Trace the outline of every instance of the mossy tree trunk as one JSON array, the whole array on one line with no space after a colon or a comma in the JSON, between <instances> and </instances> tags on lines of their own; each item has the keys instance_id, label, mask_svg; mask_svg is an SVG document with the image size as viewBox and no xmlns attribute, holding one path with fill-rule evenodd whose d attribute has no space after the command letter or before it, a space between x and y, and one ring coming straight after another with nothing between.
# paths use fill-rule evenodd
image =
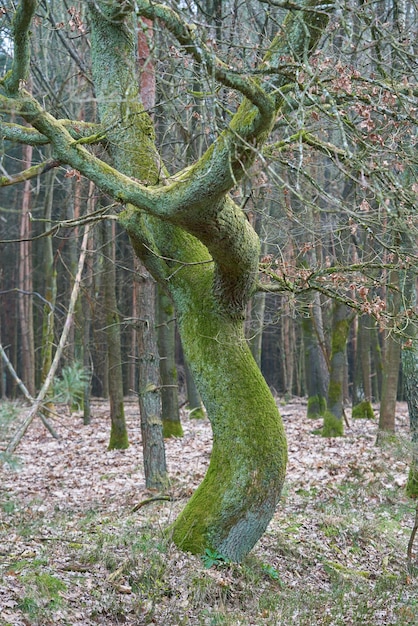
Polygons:
<instances>
[{"instance_id":1,"label":"mossy tree trunk","mask_svg":"<svg viewBox=\"0 0 418 626\"><path fill-rule=\"evenodd\" d=\"M160 287L157 292L157 334L158 350L160 358L159 367L161 383L161 396L163 435L165 437L170 437L174 436L179 437L183 436L183 430L180 419L178 392L178 382L177 371L175 363L175 314L173 305L167 294Z\"/></svg>"},{"instance_id":2,"label":"mossy tree trunk","mask_svg":"<svg viewBox=\"0 0 418 626\"><path fill-rule=\"evenodd\" d=\"M389 281L393 288L388 295L388 310L394 317L393 328L387 329L385 339L382 382L381 398L379 420L379 431L395 432L395 419L399 372L401 353L401 346L400 339L395 331L396 323L396 317L399 312L401 303L401 298L399 290L399 274L398 270L390 270Z\"/></svg>"},{"instance_id":3,"label":"mossy tree trunk","mask_svg":"<svg viewBox=\"0 0 418 626\"><path fill-rule=\"evenodd\" d=\"M118 220L128 233L136 253L154 277L168 291L174 303L184 351L213 427L213 450L207 475L171 529L175 543L198 554L209 548L239 562L262 535L274 512L284 480L287 453L283 426L273 398L251 354L244 335L243 322L245 307L256 288L260 241L239 206L227 195L253 165L258 149L267 140L283 102L282 89L297 77L291 73L315 47L328 21L328 7L313 12L318 0L308 0L308 10L290 11L270 46L257 78L231 71L177 14L166 5L142 0L135 1L136 14L163 24L211 78L245 96L236 113L200 159L170 179L156 149L152 122L140 102L136 74L134 4L117 0L89 1L93 78L102 124L112 161L112 166L96 157L85 142L74 141L64 124L46 112L21 86L29 70L29 23L36 6L33 0L23 0L15 15L16 47L13 67L0 86L2 95L14 102L23 102L21 112L37 131L46 135L54 148L54 156L94 181L99 188L127 207ZM281 72L284 58L293 58L285 73ZM265 84L260 83L262 74L269 73Z\"/></svg>"},{"instance_id":4,"label":"mossy tree trunk","mask_svg":"<svg viewBox=\"0 0 418 626\"><path fill-rule=\"evenodd\" d=\"M330 372L330 379L328 393L328 408L324 416L324 423L322 435L327 436L338 436L342 435L344 430L343 419L344 397L343 397L347 339L348 339L349 331L353 316L352 310L346 305L335 300L333 307L331 349Z\"/></svg>"},{"instance_id":5,"label":"mossy tree trunk","mask_svg":"<svg viewBox=\"0 0 418 626\"><path fill-rule=\"evenodd\" d=\"M103 241L102 245L103 259L103 279L105 294L105 309L107 348L108 361L107 373L109 392L111 428L108 449L126 449L129 445L124 410L123 385L121 350L120 324L116 298L116 277L114 257L114 239L111 222L102 222L102 229Z\"/></svg>"},{"instance_id":6,"label":"mossy tree trunk","mask_svg":"<svg viewBox=\"0 0 418 626\"><path fill-rule=\"evenodd\" d=\"M311 418L318 418L324 415L327 405L327 394L329 383L329 374L328 367L324 351L325 347L320 299L319 292L312 295L308 310L303 319L302 324L304 347L306 382L308 398L307 416Z\"/></svg>"}]
</instances>

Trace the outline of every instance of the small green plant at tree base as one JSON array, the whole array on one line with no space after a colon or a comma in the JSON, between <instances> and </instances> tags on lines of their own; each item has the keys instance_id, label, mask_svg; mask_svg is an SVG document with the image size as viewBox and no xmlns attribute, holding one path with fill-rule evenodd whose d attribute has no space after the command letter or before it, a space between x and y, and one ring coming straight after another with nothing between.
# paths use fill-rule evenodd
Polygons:
<instances>
[{"instance_id":1,"label":"small green plant at tree base","mask_svg":"<svg viewBox=\"0 0 418 626\"><path fill-rule=\"evenodd\" d=\"M196 407L192 409L191 409L189 414L189 418L192 419L204 419L206 416L205 412L203 408Z\"/></svg>"},{"instance_id":2,"label":"small green plant at tree base","mask_svg":"<svg viewBox=\"0 0 418 626\"><path fill-rule=\"evenodd\" d=\"M268 564L262 564L261 568L264 573L271 579L277 581L281 584L280 577L280 576L277 570L272 566Z\"/></svg>"},{"instance_id":3,"label":"small green plant at tree base","mask_svg":"<svg viewBox=\"0 0 418 626\"><path fill-rule=\"evenodd\" d=\"M230 560L215 550L213 552L211 549L207 548L202 556L203 565L205 569L209 569L213 566L217 566L229 564Z\"/></svg>"},{"instance_id":4,"label":"small green plant at tree base","mask_svg":"<svg viewBox=\"0 0 418 626\"><path fill-rule=\"evenodd\" d=\"M61 376L54 379L53 389L55 402L61 402L67 404L71 412L77 411L83 409L83 401L85 385L89 382L90 377L88 372L79 362L75 362L62 368Z\"/></svg>"}]
</instances>

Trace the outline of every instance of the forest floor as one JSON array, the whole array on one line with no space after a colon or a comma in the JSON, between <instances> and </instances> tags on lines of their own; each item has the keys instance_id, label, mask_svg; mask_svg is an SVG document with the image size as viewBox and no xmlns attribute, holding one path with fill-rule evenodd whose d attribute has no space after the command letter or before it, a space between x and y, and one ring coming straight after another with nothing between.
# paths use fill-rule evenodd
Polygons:
<instances>
[{"instance_id":1,"label":"forest floor","mask_svg":"<svg viewBox=\"0 0 418 626\"><path fill-rule=\"evenodd\" d=\"M208 420L193 420L183 411L184 438L165 441L173 501L154 501L134 511L134 507L151 496L144 486L140 429L137 405L132 399L125 404L131 445L127 451L107 451L109 421L107 404L98 401L92 404L92 424L84 427L80 418L63 410L53 425L63 438L54 441L37 418L12 458L0 468L0 626L53 625L82 626L128 624L235 626L392 625L418 625L418 567L408 572L406 554L415 515L415 503L404 496L410 452L406 404L397 405L396 434L376 446L377 420L351 420L349 411L345 437L326 439L311 433L321 422L306 419L306 402L297 398L288 403L279 402L288 437L289 465L283 496L268 530L242 564L216 563L178 551L164 532L203 477L210 457L211 433ZM0 406L0 440L6 438L23 416L4 404Z\"/></svg>"}]
</instances>

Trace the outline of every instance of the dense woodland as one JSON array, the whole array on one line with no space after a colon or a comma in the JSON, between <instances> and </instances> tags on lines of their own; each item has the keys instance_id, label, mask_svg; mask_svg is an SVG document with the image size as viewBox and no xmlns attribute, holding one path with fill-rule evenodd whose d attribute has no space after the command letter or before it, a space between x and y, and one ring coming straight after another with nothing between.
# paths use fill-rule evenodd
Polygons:
<instances>
[{"instance_id":1,"label":"dense woodland","mask_svg":"<svg viewBox=\"0 0 418 626\"><path fill-rule=\"evenodd\" d=\"M30 65L25 76L19 76L19 36L12 43L14 3L5 2L0 12L0 73L5 76L0 89L1 182L0 201L0 342L18 377L33 397L44 383L65 324L77 273L83 271L73 320L49 397L50 402L75 401L64 389L81 389L75 402L89 422L89 397L111 398L114 408L132 393L139 396L142 414L146 412L144 388L161 391L164 435L181 435L178 407L183 401L201 415L200 391L209 414L213 404L202 380L206 374L195 364L188 329L176 327L186 316L180 294L186 267L191 285L199 269L215 260L214 298L225 303L225 326L244 316L245 337L270 389L277 395L308 397L307 416L323 418L323 435L343 435L345 408L350 402L359 417L372 416L371 403L380 403L380 431L394 431L396 399L408 401L413 437L416 442L418 360L416 292L417 284L417 7L414 1L307 3L303 13L298 3L269 0L139 3L112 1L70 3L54 0L41 0L32 8ZM162 219L157 213L138 218L149 237L139 238L110 183L106 186L62 156L40 113L26 113L18 95L23 80L27 91L104 169L108 162L132 180L148 202L148 190L166 188L213 175L212 188L202 194L193 218L181 215ZM130 23L141 108L111 91L114 68L106 76L107 53L101 47L102 21L125 35ZM226 235L214 240L212 224L204 221L222 196L240 217L238 234L251 225L260 240L256 263L240 257ZM4 357L0 365L1 398L14 399L23 393ZM244 115L263 115L265 101L274 101L274 112L265 129L245 132ZM178 231L164 232L166 248L159 243L167 223L199 240L205 252L185 253L195 244L177 244ZM112 416L113 447L127 447L127 435L123 433L123 409ZM221 175L207 160L226 138L231 142ZM216 228L232 232L238 247L242 245L229 217L217 212ZM158 158L147 170L144 153L150 136ZM228 183L208 197L225 173ZM26 31L18 8L15 24ZM144 117L139 137L131 130ZM134 205L133 192L124 205ZM232 548L222 539L224 551Z\"/></svg>"}]
</instances>

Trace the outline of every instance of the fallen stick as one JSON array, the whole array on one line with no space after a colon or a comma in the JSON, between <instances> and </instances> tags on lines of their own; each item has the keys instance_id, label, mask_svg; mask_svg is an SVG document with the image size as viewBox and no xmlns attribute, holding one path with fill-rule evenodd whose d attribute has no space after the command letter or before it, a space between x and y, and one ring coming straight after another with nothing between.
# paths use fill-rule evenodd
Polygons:
<instances>
[{"instance_id":1,"label":"fallen stick","mask_svg":"<svg viewBox=\"0 0 418 626\"><path fill-rule=\"evenodd\" d=\"M416 534L418 530L418 501L417 501L414 524L408 544L407 551L407 561L408 571L412 573L414 569L412 561L412 553L414 541Z\"/></svg>"},{"instance_id":2,"label":"fallen stick","mask_svg":"<svg viewBox=\"0 0 418 626\"><path fill-rule=\"evenodd\" d=\"M88 223L85 227L78 264L77 271L72 291L67 315L61 337L50 368L43 384L34 402L28 415L9 443L6 449L6 454L13 454L39 410L46 396L55 376L73 321L76 304L80 288L85 260L87 252L87 245L90 227Z\"/></svg>"},{"instance_id":3,"label":"fallen stick","mask_svg":"<svg viewBox=\"0 0 418 626\"><path fill-rule=\"evenodd\" d=\"M21 390L23 394L29 402L33 403L35 401L33 397L17 374L4 349L0 343L0 353L11 375ZM41 412L39 415L41 420L44 425L54 438L60 439L60 437L46 418L44 414ZM41 411L44 408L45 407L41 407Z\"/></svg>"},{"instance_id":4,"label":"fallen stick","mask_svg":"<svg viewBox=\"0 0 418 626\"><path fill-rule=\"evenodd\" d=\"M174 498L170 496L154 496L156 497L151 497L140 502L136 505L133 507L132 512L135 512L144 506L151 503L158 501L174 501Z\"/></svg>"}]
</instances>

